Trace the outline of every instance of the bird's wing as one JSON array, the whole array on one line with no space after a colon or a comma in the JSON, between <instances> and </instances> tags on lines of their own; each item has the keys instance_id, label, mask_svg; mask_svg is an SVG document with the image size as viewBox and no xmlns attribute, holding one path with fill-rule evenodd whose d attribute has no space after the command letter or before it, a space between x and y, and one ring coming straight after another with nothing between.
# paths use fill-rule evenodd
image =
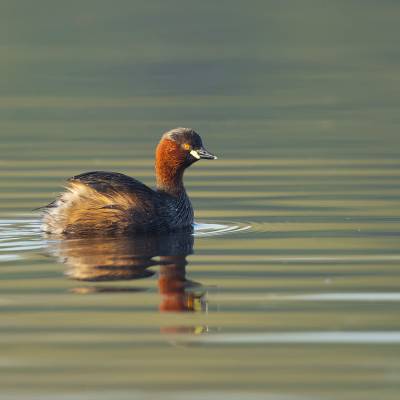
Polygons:
<instances>
[{"instance_id":1,"label":"bird's wing","mask_svg":"<svg viewBox=\"0 0 400 400\"><path fill-rule=\"evenodd\" d=\"M156 194L153 190L141 182L124 174L112 172L94 171L73 176L67 180L68 184L80 183L88 186L101 194L107 195L107 194L111 195L115 193L129 193L133 195L143 195L152 197Z\"/></svg>"},{"instance_id":2,"label":"bird's wing","mask_svg":"<svg viewBox=\"0 0 400 400\"><path fill-rule=\"evenodd\" d=\"M71 232L75 231L79 233L98 231L110 232L115 231L125 231L132 228L145 230L150 226L155 226L159 224L158 218L159 194L137 180L118 173L96 171L86 173L72 177L67 182L66 191L54 202L49 204L45 210L44 229L49 232Z\"/></svg>"}]
</instances>

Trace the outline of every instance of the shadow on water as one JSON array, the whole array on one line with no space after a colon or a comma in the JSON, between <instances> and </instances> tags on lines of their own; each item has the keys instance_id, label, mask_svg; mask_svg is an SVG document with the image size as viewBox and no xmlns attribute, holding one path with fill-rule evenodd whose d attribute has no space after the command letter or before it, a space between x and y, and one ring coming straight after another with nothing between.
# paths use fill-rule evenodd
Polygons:
<instances>
[{"instance_id":1,"label":"shadow on water","mask_svg":"<svg viewBox=\"0 0 400 400\"><path fill-rule=\"evenodd\" d=\"M158 267L158 290L161 297L159 307L160 312L182 312L207 311L205 291L201 284L191 281L186 278L187 255L193 253L194 236L191 231L175 233L168 235L146 235L123 237L101 237L90 239L67 239L50 242L50 253L67 266L66 273L72 280L91 282L109 282L140 279L152 277L156 273L149 267ZM139 292L146 289L126 287L115 285L102 286L78 286L71 291L78 294L129 292Z\"/></svg>"}]
</instances>

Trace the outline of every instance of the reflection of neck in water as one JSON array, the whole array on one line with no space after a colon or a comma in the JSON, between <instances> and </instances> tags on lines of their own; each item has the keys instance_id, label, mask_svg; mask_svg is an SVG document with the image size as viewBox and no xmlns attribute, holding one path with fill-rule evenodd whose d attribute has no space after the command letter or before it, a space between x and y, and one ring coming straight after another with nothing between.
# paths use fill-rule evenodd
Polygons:
<instances>
[{"instance_id":1,"label":"reflection of neck in water","mask_svg":"<svg viewBox=\"0 0 400 400\"><path fill-rule=\"evenodd\" d=\"M160 273L158 283L160 296L162 300L159 308L161 312L170 311L178 312L183 311L206 311L206 305L204 292L197 293L190 288L200 288L202 285L186 279L186 256L164 256L160 258Z\"/></svg>"},{"instance_id":2,"label":"reflection of neck in water","mask_svg":"<svg viewBox=\"0 0 400 400\"><path fill-rule=\"evenodd\" d=\"M193 236L191 231L165 235L144 235L128 237L101 237L90 239L67 239L54 242L52 251L67 267L66 275L75 280L95 282L101 282L121 280L131 280L150 277L155 273L148 268L157 265L161 266L158 284L161 297L159 310L163 312L170 311L178 312L189 311L206 311L204 291L198 290L202 286L186 279L186 255L193 253ZM84 294L98 292L129 292L142 291L137 288L113 286L88 286L72 289L76 293ZM159 261L153 258L159 256Z\"/></svg>"}]
</instances>

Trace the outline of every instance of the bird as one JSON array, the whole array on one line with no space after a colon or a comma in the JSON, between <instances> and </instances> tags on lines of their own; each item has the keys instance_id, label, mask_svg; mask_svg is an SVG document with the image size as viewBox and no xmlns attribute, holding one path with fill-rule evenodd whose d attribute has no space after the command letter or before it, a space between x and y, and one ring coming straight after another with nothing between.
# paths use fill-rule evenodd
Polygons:
<instances>
[{"instance_id":1,"label":"bird","mask_svg":"<svg viewBox=\"0 0 400 400\"><path fill-rule=\"evenodd\" d=\"M156 186L154 190L138 180L121 173L100 171L86 172L69 178L64 191L52 202L46 206L42 207L42 220L41 229L45 234L78 237L105 235L136 234L141 232L154 233L163 233L188 229L193 229L194 215L193 208L183 183L183 175L185 170L200 159L213 160L218 158L204 148L200 135L191 128L178 127L164 133L156 148L155 161Z\"/></svg>"}]
</instances>

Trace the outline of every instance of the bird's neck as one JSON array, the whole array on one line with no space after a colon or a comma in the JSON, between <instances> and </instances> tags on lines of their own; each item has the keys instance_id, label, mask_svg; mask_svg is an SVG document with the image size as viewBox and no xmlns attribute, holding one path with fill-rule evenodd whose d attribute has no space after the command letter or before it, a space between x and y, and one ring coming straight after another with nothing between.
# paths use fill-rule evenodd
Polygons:
<instances>
[{"instance_id":1,"label":"bird's neck","mask_svg":"<svg viewBox=\"0 0 400 400\"><path fill-rule=\"evenodd\" d=\"M183 183L183 171L177 171L169 170L165 168L161 168L156 166L156 182L158 191L163 191L176 197L186 192Z\"/></svg>"},{"instance_id":2,"label":"bird's neck","mask_svg":"<svg viewBox=\"0 0 400 400\"><path fill-rule=\"evenodd\" d=\"M183 183L184 161L176 150L176 143L168 140L163 140L158 146L156 152L156 161L155 165L157 189L165 192L176 197L178 197L186 192Z\"/></svg>"}]
</instances>

